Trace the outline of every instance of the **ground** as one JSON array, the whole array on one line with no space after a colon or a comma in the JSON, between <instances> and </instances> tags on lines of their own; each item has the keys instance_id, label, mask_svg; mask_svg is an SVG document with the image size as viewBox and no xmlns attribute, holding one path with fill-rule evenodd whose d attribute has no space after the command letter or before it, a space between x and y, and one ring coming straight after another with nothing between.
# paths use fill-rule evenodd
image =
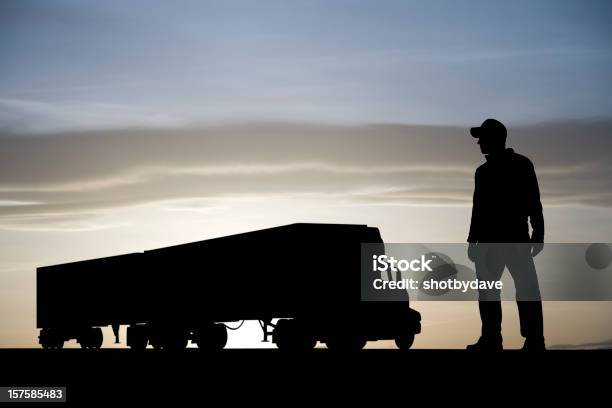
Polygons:
<instances>
[{"instance_id":1,"label":"ground","mask_svg":"<svg viewBox=\"0 0 612 408\"><path fill-rule=\"evenodd\" d=\"M406 402L421 396L436 402L441 398L477 398L483 392L494 392L505 398L536 394L545 387L554 393L564 395L584 389L583 396L593 395L594 390L605 391L607 386L601 386L608 377L604 374L609 367L612 351L549 351L541 355L528 355L514 350L496 354L478 355L460 350L364 350L352 353L335 353L325 349L317 349L308 353L294 354L273 350L225 350L215 353L203 353L196 349L175 353L150 350L140 353L117 349L86 351L75 349L52 351L32 349L0 350L0 386L54 385L67 387L68 401L80 405L96 403L143 402L167 398L176 401L190 399L208 401L212 398L249 401L251 405L278 400L280 391L300 404L311 400L310 406L334 395L339 398L361 397L394 398Z\"/></svg>"}]
</instances>

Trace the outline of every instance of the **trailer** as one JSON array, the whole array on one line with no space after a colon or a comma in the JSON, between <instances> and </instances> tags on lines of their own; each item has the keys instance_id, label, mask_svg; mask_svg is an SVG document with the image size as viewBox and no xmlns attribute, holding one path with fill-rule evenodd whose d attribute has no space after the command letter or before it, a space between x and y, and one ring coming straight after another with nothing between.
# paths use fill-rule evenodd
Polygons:
<instances>
[{"instance_id":1,"label":"trailer","mask_svg":"<svg viewBox=\"0 0 612 408\"><path fill-rule=\"evenodd\" d=\"M309 349L321 342L334 349L359 349L368 341L391 339L402 349L409 348L420 329L420 314L409 307L408 299L395 302L361 301L361 243L383 243L378 229L364 225L300 223L117 256L37 268L37 325L40 330L39 342L45 348L61 348L66 340L76 339L83 348L101 348L103 327L111 325L117 338L119 325L127 325L127 346L140 351L149 345L161 349L184 349L190 340L202 349L222 349L227 341L226 323L253 320L260 321L265 342L270 338L280 349Z\"/></svg>"}]
</instances>

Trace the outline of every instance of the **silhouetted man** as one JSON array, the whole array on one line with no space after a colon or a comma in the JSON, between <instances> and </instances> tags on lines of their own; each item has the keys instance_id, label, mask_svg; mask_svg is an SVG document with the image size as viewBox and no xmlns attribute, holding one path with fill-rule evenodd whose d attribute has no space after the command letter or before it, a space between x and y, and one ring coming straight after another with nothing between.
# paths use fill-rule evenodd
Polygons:
<instances>
[{"instance_id":1,"label":"silhouetted man","mask_svg":"<svg viewBox=\"0 0 612 408\"><path fill-rule=\"evenodd\" d=\"M470 227L468 256L475 264L477 279L488 281L498 281L506 266L514 279L520 320L521 334L526 339L522 350L544 350L542 307L537 277L533 259L543 248L544 232L544 221L537 179L533 165L528 158L516 153L505 145L507 133L505 126L495 119L486 119L480 127L471 128L470 134L476 138L487 161L476 170L471 223ZM479 309L482 322L482 333L477 343L468 346L467 350L503 350L501 330L502 315L500 290L481 290L479 294ZM528 220L531 224L532 233L530 238Z\"/></svg>"}]
</instances>

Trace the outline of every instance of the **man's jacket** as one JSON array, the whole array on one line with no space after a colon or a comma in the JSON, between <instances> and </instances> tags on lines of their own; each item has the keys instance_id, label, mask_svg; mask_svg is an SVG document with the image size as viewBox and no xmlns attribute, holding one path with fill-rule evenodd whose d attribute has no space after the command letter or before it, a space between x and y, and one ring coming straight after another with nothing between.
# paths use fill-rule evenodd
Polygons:
<instances>
[{"instance_id":1,"label":"man's jacket","mask_svg":"<svg viewBox=\"0 0 612 408\"><path fill-rule=\"evenodd\" d=\"M528 158L516 153L509 148L502 152L485 156L487 161L476 170L471 222L468 242L543 242L544 236L544 224L538 184L533 164ZM531 240L529 236L528 218L533 230Z\"/></svg>"}]
</instances>

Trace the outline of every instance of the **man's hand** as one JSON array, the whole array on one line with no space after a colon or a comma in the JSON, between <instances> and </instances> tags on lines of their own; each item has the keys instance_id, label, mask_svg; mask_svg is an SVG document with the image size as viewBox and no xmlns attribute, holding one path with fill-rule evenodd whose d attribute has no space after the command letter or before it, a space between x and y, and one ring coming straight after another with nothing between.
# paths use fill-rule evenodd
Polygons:
<instances>
[{"instance_id":1,"label":"man's hand","mask_svg":"<svg viewBox=\"0 0 612 408\"><path fill-rule=\"evenodd\" d=\"M475 243L469 243L468 250L468 257L472 262L476 262L477 252L477 244Z\"/></svg>"},{"instance_id":2,"label":"man's hand","mask_svg":"<svg viewBox=\"0 0 612 408\"><path fill-rule=\"evenodd\" d=\"M532 242L532 246L531 251L532 257L535 257L542 251L544 247L544 243L542 242Z\"/></svg>"}]
</instances>

